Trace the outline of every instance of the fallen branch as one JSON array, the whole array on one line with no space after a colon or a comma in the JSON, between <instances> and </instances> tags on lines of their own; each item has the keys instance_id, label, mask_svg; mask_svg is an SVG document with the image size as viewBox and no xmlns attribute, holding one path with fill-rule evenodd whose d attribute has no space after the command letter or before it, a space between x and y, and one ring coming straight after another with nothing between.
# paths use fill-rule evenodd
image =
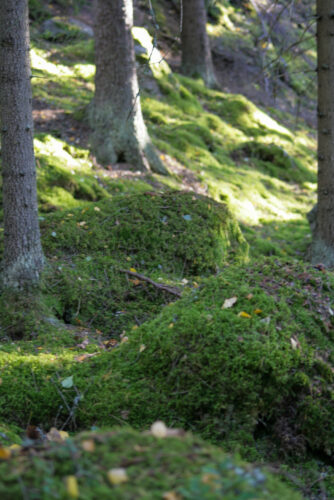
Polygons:
<instances>
[{"instance_id":1,"label":"fallen branch","mask_svg":"<svg viewBox=\"0 0 334 500\"><path fill-rule=\"evenodd\" d=\"M172 287L162 283L158 283L147 277L139 273L128 270L122 269L117 269L121 272L125 273L138 279L149 283L155 287L159 289L167 292L178 297L182 297L181 291L180 289L176 287Z\"/></svg>"}]
</instances>

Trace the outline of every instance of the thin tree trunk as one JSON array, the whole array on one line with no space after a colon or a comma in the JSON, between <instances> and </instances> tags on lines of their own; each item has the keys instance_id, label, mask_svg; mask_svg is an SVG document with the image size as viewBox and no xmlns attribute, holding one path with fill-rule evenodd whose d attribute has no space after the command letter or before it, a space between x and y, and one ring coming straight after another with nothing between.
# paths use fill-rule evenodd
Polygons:
<instances>
[{"instance_id":1,"label":"thin tree trunk","mask_svg":"<svg viewBox=\"0 0 334 500\"><path fill-rule=\"evenodd\" d=\"M333 96L334 76L334 21L332 0L317 0L317 37L318 59L318 202L316 214L316 221L312 244L310 250L312 262L316 263L320 262L330 267L334 267L334 100Z\"/></svg>"},{"instance_id":2,"label":"thin tree trunk","mask_svg":"<svg viewBox=\"0 0 334 500\"><path fill-rule=\"evenodd\" d=\"M182 48L182 72L186 75L193 77L202 77L207 87L215 87L217 83L214 71L209 41L206 29L206 17L205 0L182 0L182 7L181 11L182 19L181 44Z\"/></svg>"},{"instance_id":3,"label":"thin tree trunk","mask_svg":"<svg viewBox=\"0 0 334 500\"><path fill-rule=\"evenodd\" d=\"M99 161L104 164L119 162L126 162L132 164L138 170L150 170L167 175L167 171L156 153L149 137L142 115L137 77L133 38L131 32L133 24L133 9L132 0L97 0L96 5L95 36L95 56L96 62L95 95L91 108L91 123L93 130L92 141L92 149Z\"/></svg>"},{"instance_id":4,"label":"thin tree trunk","mask_svg":"<svg viewBox=\"0 0 334 500\"><path fill-rule=\"evenodd\" d=\"M40 241L38 218L35 163L33 145L32 100L30 78L29 41L28 9L27 0L0 0L0 101L1 151L3 186L4 232L3 285L7 288L19 288L27 286L38 281L44 258Z\"/></svg>"}]
</instances>

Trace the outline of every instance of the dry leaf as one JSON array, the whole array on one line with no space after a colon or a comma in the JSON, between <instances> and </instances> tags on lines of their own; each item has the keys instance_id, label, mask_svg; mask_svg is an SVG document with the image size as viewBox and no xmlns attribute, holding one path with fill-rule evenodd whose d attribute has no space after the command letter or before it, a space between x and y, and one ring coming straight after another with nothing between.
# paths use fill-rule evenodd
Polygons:
<instances>
[{"instance_id":1,"label":"dry leaf","mask_svg":"<svg viewBox=\"0 0 334 500\"><path fill-rule=\"evenodd\" d=\"M112 485L116 485L121 484L128 481L128 478L126 470L122 468L113 468L115 469L110 469L107 474L108 479L109 481Z\"/></svg>"},{"instance_id":2,"label":"dry leaf","mask_svg":"<svg viewBox=\"0 0 334 500\"><path fill-rule=\"evenodd\" d=\"M162 498L164 499L162 500L181 500L181 498L177 493L173 491L169 491L169 492L164 493Z\"/></svg>"},{"instance_id":3,"label":"dry leaf","mask_svg":"<svg viewBox=\"0 0 334 500\"><path fill-rule=\"evenodd\" d=\"M222 309L231 308L237 301L237 296L236 298L235 296L225 300L222 306Z\"/></svg>"},{"instance_id":4,"label":"dry leaf","mask_svg":"<svg viewBox=\"0 0 334 500\"><path fill-rule=\"evenodd\" d=\"M4 447L0 446L0 460L7 460L9 459L11 455L11 451L8 447Z\"/></svg>"},{"instance_id":5,"label":"dry leaf","mask_svg":"<svg viewBox=\"0 0 334 500\"><path fill-rule=\"evenodd\" d=\"M294 350L298 348L300 348L300 343L298 339L296 338L298 337L292 336L290 339L291 345Z\"/></svg>"},{"instance_id":6,"label":"dry leaf","mask_svg":"<svg viewBox=\"0 0 334 500\"><path fill-rule=\"evenodd\" d=\"M56 429L55 427L54 427L50 429L50 430L46 435L46 437L49 441L56 442L60 443L65 441L68 437L69 439L69 434L65 431Z\"/></svg>"},{"instance_id":7,"label":"dry leaf","mask_svg":"<svg viewBox=\"0 0 334 500\"><path fill-rule=\"evenodd\" d=\"M250 300L254 297L252 293L250 293L245 297L249 300Z\"/></svg>"},{"instance_id":8,"label":"dry leaf","mask_svg":"<svg viewBox=\"0 0 334 500\"><path fill-rule=\"evenodd\" d=\"M164 422L160 421L157 421L151 425L151 431L152 435L158 438L163 438L167 436L168 430Z\"/></svg>"},{"instance_id":9,"label":"dry leaf","mask_svg":"<svg viewBox=\"0 0 334 500\"><path fill-rule=\"evenodd\" d=\"M144 351L146 349L146 345L145 344L141 344L140 347L139 351L140 353Z\"/></svg>"},{"instance_id":10,"label":"dry leaf","mask_svg":"<svg viewBox=\"0 0 334 500\"><path fill-rule=\"evenodd\" d=\"M95 443L93 439L88 439L81 442L81 445L84 450L88 452L94 452L95 450Z\"/></svg>"}]
</instances>

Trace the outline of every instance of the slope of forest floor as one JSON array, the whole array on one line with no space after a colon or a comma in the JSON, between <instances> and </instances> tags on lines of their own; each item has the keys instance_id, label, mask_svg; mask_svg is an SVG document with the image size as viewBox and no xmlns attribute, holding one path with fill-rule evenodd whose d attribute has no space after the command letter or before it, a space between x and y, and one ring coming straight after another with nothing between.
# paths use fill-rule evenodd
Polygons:
<instances>
[{"instance_id":1,"label":"slope of forest floor","mask_svg":"<svg viewBox=\"0 0 334 500\"><path fill-rule=\"evenodd\" d=\"M156 1L136 1L134 33L143 112L151 137L171 175L143 174L125 163L101 167L90 154L87 109L94 93L94 63L91 8L87 2L43 2L31 0L32 61L36 157L41 230L48 262L39 297L0 297L1 338L0 351L0 471L0 498L97 498L141 498L190 499L297 498L334 498L333 443L333 277L320 263L315 269L304 262L311 234L306 215L315 203L316 175L316 146L314 130L314 81L306 76L315 63L314 39L304 38L304 24L313 17L310 1L299 2L291 12L279 1L266 15L245 2L211 2L208 27L221 89L209 90L202 83L179 74L178 2ZM162 418L169 427L182 427L217 445L217 449L189 435L144 435L126 428L103 432L98 429L122 424L143 431ZM156 52L149 34L157 34L163 61ZM70 431L71 439L56 431L47 438L50 427ZM119 483L113 477L114 468L121 469ZM239 454L255 466L240 462ZM269 32L263 41L263 25ZM265 463L271 470L258 468Z\"/></svg>"}]
</instances>

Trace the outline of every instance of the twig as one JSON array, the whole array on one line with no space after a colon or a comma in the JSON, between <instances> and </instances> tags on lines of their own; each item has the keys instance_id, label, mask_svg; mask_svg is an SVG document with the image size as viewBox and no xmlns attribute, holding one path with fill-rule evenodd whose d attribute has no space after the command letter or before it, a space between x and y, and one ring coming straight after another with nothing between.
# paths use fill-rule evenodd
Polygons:
<instances>
[{"instance_id":1,"label":"twig","mask_svg":"<svg viewBox=\"0 0 334 500\"><path fill-rule=\"evenodd\" d=\"M119 271L127 274L134 277L138 278L139 280L147 282L157 288L167 292L178 297L182 297L181 291L180 289L176 287L172 287L162 283L158 283L143 275L136 272L131 271L123 269L118 269Z\"/></svg>"}]
</instances>

